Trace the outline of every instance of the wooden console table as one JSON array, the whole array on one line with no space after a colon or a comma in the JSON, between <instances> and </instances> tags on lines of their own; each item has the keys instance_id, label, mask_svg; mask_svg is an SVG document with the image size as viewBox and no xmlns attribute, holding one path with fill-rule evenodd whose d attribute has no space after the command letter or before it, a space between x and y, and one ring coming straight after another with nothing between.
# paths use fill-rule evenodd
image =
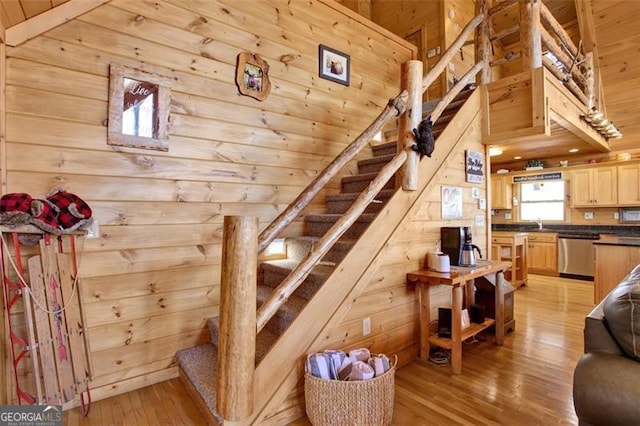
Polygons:
<instances>
[{"instance_id":1,"label":"wooden console table","mask_svg":"<svg viewBox=\"0 0 640 426\"><path fill-rule=\"evenodd\" d=\"M429 360L430 344L451 350L451 365L453 374L462 374L462 341L471 337L495 323L496 344L502 345L504 336L504 271L511 267L511 262L503 261L478 261L478 265L474 267L451 267L451 273L442 273L427 269L413 272L407 274L407 280L412 283L416 283L419 297L420 345L419 355L422 360ZM461 330L462 292L464 287L468 306L474 301L474 278L495 274L496 278L495 303L495 320L487 317L482 324L472 323L469 327ZM442 338L436 335L430 335L430 288L435 285L448 285L452 287L452 338Z\"/></svg>"}]
</instances>

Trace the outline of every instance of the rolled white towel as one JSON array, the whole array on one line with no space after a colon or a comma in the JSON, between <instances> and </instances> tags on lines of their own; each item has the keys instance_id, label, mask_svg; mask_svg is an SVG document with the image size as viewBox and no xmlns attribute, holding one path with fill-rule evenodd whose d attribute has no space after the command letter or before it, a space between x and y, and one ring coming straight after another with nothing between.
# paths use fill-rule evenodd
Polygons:
<instances>
[{"instance_id":1,"label":"rolled white towel","mask_svg":"<svg viewBox=\"0 0 640 426\"><path fill-rule=\"evenodd\" d=\"M353 381L358 380L365 380L373 378L375 374L373 368L363 361L357 361L352 364L351 371L349 375L349 380Z\"/></svg>"},{"instance_id":2,"label":"rolled white towel","mask_svg":"<svg viewBox=\"0 0 640 426\"><path fill-rule=\"evenodd\" d=\"M331 358L329 355L322 353L312 353L308 354L305 367L307 371L314 376L319 378L326 379L332 379L332 367L333 367Z\"/></svg>"},{"instance_id":3,"label":"rolled white towel","mask_svg":"<svg viewBox=\"0 0 640 426\"><path fill-rule=\"evenodd\" d=\"M341 350L325 350L324 353L326 355L330 358L331 362L331 367L330 374L332 379L339 379L339 372L344 361L347 357L346 353Z\"/></svg>"},{"instance_id":4,"label":"rolled white towel","mask_svg":"<svg viewBox=\"0 0 640 426\"><path fill-rule=\"evenodd\" d=\"M370 359L369 357L368 364L375 370L375 376L377 377L389 370L390 366L390 362L387 356L383 354L376 355L372 355Z\"/></svg>"},{"instance_id":5,"label":"rolled white towel","mask_svg":"<svg viewBox=\"0 0 640 426\"><path fill-rule=\"evenodd\" d=\"M366 348L362 348L358 349L354 349L350 351L349 352L349 357L356 360L361 361L367 362L371 355L370 356L370 351Z\"/></svg>"}]
</instances>

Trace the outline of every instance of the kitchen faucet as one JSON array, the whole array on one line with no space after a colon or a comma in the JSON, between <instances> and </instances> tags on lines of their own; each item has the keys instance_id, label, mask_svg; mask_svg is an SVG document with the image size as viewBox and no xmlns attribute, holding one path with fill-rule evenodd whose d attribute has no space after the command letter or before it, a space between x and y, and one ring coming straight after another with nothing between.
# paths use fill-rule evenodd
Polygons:
<instances>
[{"instance_id":1,"label":"kitchen faucet","mask_svg":"<svg viewBox=\"0 0 640 426\"><path fill-rule=\"evenodd\" d=\"M537 223L538 227L539 230L543 229L543 225L542 220L539 216L538 218L532 221L533 222Z\"/></svg>"}]
</instances>

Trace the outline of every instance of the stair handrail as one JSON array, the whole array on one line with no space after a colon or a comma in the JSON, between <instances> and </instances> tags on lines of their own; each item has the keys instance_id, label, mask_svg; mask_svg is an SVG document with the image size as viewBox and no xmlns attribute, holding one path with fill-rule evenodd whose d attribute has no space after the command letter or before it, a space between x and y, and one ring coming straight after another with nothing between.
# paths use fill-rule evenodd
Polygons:
<instances>
[{"instance_id":1,"label":"stair handrail","mask_svg":"<svg viewBox=\"0 0 640 426\"><path fill-rule=\"evenodd\" d=\"M335 243L355 222L386 184L405 162L407 155L407 151L400 151L390 162L386 164L363 192L357 198L345 213L323 236L309 253L298 265L278 286L258 310L256 324L258 333L308 276L315 265L331 248Z\"/></svg>"},{"instance_id":2,"label":"stair handrail","mask_svg":"<svg viewBox=\"0 0 640 426\"><path fill-rule=\"evenodd\" d=\"M441 73L442 73L449 64L452 58L457 54L471 34L482 22L484 19L484 13L479 13L471 20L466 25L463 30L445 52L435 66L429 70L424 77L422 83L423 87L422 92L424 93Z\"/></svg>"},{"instance_id":3,"label":"stair handrail","mask_svg":"<svg viewBox=\"0 0 640 426\"><path fill-rule=\"evenodd\" d=\"M398 160L401 156L404 162L408 154L402 150L394 159L383 168L369 186L356 200L347 212L328 230L315 247L281 283L257 312L257 331L259 332L301 284L317 263L347 229L351 226L390 178L403 165ZM408 95L404 90L400 95L390 100L385 109L368 128L333 161L260 235L258 243L258 252L262 252L285 226L291 223L335 174L363 148L372 135L376 133L389 121L405 111ZM484 14L480 13L469 22L433 68L422 78L423 94L444 70L449 62L484 18ZM442 112L461 90L482 67L484 63L480 62L473 66L437 105L435 113L431 118L434 123ZM379 188L371 194L372 188Z\"/></svg>"},{"instance_id":4,"label":"stair handrail","mask_svg":"<svg viewBox=\"0 0 640 426\"><path fill-rule=\"evenodd\" d=\"M408 98L408 93L404 91L389 101L385 108L376 119L321 172L298 196L295 200L272 221L261 233L258 240L258 253L260 253L275 239L277 235L299 215L333 177L337 175L341 168L361 151L386 124L400 115L405 111Z\"/></svg>"},{"instance_id":5,"label":"stair handrail","mask_svg":"<svg viewBox=\"0 0 640 426\"><path fill-rule=\"evenodd\" d=\"M478 61L473 67L466 72L463 76L436 105L431 112L430 115L432 122L435 123L447 107L464 88L468 84L474 79L476 75L482 68L484 64L483 61Z\"/></svg>"}]
</instances>

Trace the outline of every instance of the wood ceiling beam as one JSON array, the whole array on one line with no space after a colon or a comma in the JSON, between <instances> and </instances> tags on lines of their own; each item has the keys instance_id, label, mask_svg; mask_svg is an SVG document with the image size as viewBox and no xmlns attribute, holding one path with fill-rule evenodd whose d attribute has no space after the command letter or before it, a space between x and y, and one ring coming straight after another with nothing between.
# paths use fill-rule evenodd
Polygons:
<instances>
[{"instance_id":1,"label":"wood ceiling beam","mask_svg":"<svg viewBox=\"0 0 640 426\"><path fill-rule=\"evenodd\" d=\"M9 28L5 31L5 41L8 46L16 46L49 30L110 1L111 0L70 0L46 12L45 12L13 26Z\"/></svg>"}]
</instances>

